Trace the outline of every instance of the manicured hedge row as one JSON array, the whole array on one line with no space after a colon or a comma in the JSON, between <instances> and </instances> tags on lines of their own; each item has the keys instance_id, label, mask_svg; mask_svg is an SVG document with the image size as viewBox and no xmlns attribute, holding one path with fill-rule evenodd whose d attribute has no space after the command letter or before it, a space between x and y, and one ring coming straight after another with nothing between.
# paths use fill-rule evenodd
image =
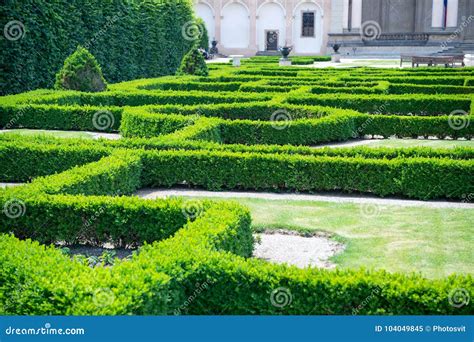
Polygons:
<instances>
[{"instance_id":1,"label":"manicured hedge row","mask_svg":"<svg viewBox=\"0 0 474 342\"><path fill-rule=\"evenodd\" d=\"M46 177L40 177L36 179L28 185L18 189L21 190L35 191L50 194L57 194L62 193L76 195L108 195L113 196L131 194L140 188L140 179L142 168L140 156L132 151L118 150L109 156L103 158L98 161L81 166L77 166L62 173Z\"/></svg>"},{"instance_id":2,"label":"manicured hedge row","mask_svg":"<svg viewBox=\"0 0 474 342\"><path fill-rule=\"evenodd\" d=\"M163 141L168 141L172 143L186 141L201 140L219 143L223 142L222 141L220 126L220 120L217 120L205 118L201 118L196 121L194 125L189 126L182 130L176 132L167 136L163 137Z\"/></svg>"},{"instance_id":3,"label":"manicured hedge row","mask_svg":"<svg viewBox=\"0 0 474 342\"><path fill-rule=\"evenodd\" d=\"M393 114L406 115L410 114L423 115L446 115L456 110L462 110L469 113L471 109L471 101L470 97L434 95L364 95L336 94L306 95L298 93L299 94L290 94L287 99L287 103L301 105L314 105L354 109L361 112L388 114Z\"/></svg>"},{"instance_id":4,"label":"manicured hedge row","mask_svg":"<svg viewBox=\"0 0 474 342\"><path fill-rule=\"evenodd\" d=\"M0 285L0 310L3 315L126 315L130 314L141 315L146 314L163 315L171 311L170 306L174 299L178 297L178 293L170 287L170 277L155 270L148 269L144 270L131 263L126 262L120 263L112 268L99 267L93 268L81 263L77 260L71 261L69 257L53 247L46 247L30 240L22 241L10 235L0 234Z\"/></svg>"},{"instance_id":5,"label":"manicured hedge row","mask_svg":"<svg viewBox=\"0 0 474 342\"><path fill-rule=\"evenodd\" d=\"M306 155L315 156L361 157L375 159L386 159L419 157L428 158L445 158L463 160L474 159L474 149L467 147L445 148L416 147L408 148L377 147L375 148L363 146L331 148L329 147L317 148L289 145L259 145L225 144L201 140L188 140L182 136L202 131L214 127L214 120L205 120L201 118L197 124L167 136L162 136L155 138L135 138L131 139L92 141L73 138L64 138L7 135L0 135L0 146L10 143L14 141L34 150L38 145L45 145L49 148L55 146L66 159L75 157L67 156L65 147L75 147L80 146L86 150L106 148L108 150L115 148L158 150L180 149L193 150L208 150L234 152L246 152L272 154ZM215 134L220 137L220 122L219 129ZM25 146L25 153L31 153L27 150Z\"/></svg>"},{"instance_id":6,"label":"manicured hedge row","mask_svg":"<svg viewBox=\"0 0 474 342\"><path fill-rule=\"evenodd\" d=\"M292 121L288 120L258 122L246 120L244 121L238 120L222 122L220 126L222 139L224 143L231 144L267 144L314 145L320 143L334 141L342 141L347 140L353 137L355 130L354 121L350 115L335 115L317 119L303 119Z\"/></svg>"},{"instance_id":7,"label":"manicured hedge row","mask_svg":"<svg viewBox=\"0 0 474 342\"><path fill-rule=\"evenodd\" d=\"M259 93L264 92L285 93L290 91L296 88L295 86L288 87L280 86L274 86L266 85L261 82L249 82L244 84L243 84L239 87L239 91L244 92L255 92Z\"/></svg>"},{"instance_id":8,"label":"manicured hedge row","mask_svg":"<svg viewBox=\"0 0 474 342\"><path fill-rule=\"evenodd\" d=\"M412 93L435 94L470 94L474 93L474 87L465 86L443 85L425 85L405 84L388 84L388 93L393 94L408 94Z\"/></svg>"},{"instance_id":9,"label":"manicured hedge row","mask_svg":"<svg viewBox=\"0 0 474 342\"><path fill-rule=\"evenodd\" d=\"M341 93L358 94L381 94L388 93L389 87L389 82L380 82L376 85L371 87L367 86L350 86L334 87L322 85L314 86L311 87L310 92L313 94Z\"/></svg>"},{"instance_id":10,"label":"manicured hedge row","mask_svg":"<svg viewBox=\"0 0 474 342\"><path fill-rule=\"evenodd\" d=\"M242 84L239 82L195 82L183 81L179 80L172 82L173 81L155 83L150 85L138 88L138 89L155 90L163 90L186 91L193 91L197 90L202 91L237 91Z\"/></svg>"},{"instance_id":11,"label":"manicured hedge row","mask_svg":"<svg viewBox=\"0 0 474 342\"><path fill-rule=\"evenodd\" d=\"M394 136L401 137L411 137L416 138L420 136L428 137L433 136L440 138L450 137L455 138L463 138L470 139L474 137L474 126L467 123L474 120L474 115L454 117L446 116L405 116L383 115L360 115L358 116L353 116L355 120L356 132L358 136L365 135L380 135L386 137Z\"/></svg>"},{"instance_id":12,"label":"manicured hedge row","mask_svg":"<svg viewBox=\"0 0 474 342\"><path fill-rule=\"evenodd\" d=\"M122 142L118 141L108 146L121 147L126 145L130 148L157 150L184 149L189 150L211 150L216 151L261 153L268 154L279 154L321 156L360 157L375 159L383 159L406 158L418 157L429 158L444 158L462 160L467 160L474 159L474 150L468 147L446 148L415 147L409 148L375 147L375 148L362 146L333 148L329 147L316 148L312 147L288 145L255 145L233 144L223 144L207 141L187 141L179 140L173 141L167 137L162 137L151 139L130 139Z\"/></svg>"},{"instance_id":13,"label":"manicured hedge row","mask_svg":"<svg viewBox=\"0 0 474 342\"><path fill-rule=\"evenodd\" d=\"M95 2L79 0L73 2L69 1L34 1L24 2L20 7L16 1L5 1L0 8L1 27L5 29L13 39L3 39L0 60L2 80L0 84L0 94L13 93L41 87L51 87L54 83L54 76L58 72L67 56L71 54L79 44L87 47L100 63L106 79L111 82L147 77L156 77L168 74L174 74L182 59L193 43L183 38L182 27L193 19L193 11L191 3L186 0L175 0L159 1L115 0ZM10 23L15 20L22 24L15 25Z\"/></svg>"},{"instance_id":14,"label":"manicured hedge row","mask_svg":"<svg viewBox=\"0 0 474 342\"><path fill-rule=\"evenodd\" d=\"M461 160L409 159L395 159L389 160L377 159L330 157L275 155L251 153L242 154L226 152L198 151L146 151L143 158L144 167L142 179L144 185L153 186L171 186L181 184L192 186L200 186L210 190L231 189L321 191L340 190L373 193L381 196L394 195L402 195L423 200L442 197L459 198L464 194L474 191L474 162ZM415 182L420 182L414 190L411 184ZM432 173L429 177L425 177L426 170ZM444 178L449 178L449 182L444 182Z\"/></svg>"},{"instance_id":15,"label":"manicured hedge row","mask_svg":"<svg viewBox=\"0 0 474 342\"><path fill-rule=\"evenodd\" d=\"M30 142L26 142L16 139L9 142L0 141L0 180L3 182L26 182L38 176L46 176L55 173L67 170L75 166L82 165L96 161L110 153L109 149L98 146L82 145L79 140L72 146L39 144L30 140Z\"/></svg>"},{"instance_id":16,"label":"manicured hedge row","mask_svg":"<svg viewBox=\"0 0 474 342\"><path fill-rule=\"evenodd\" d=\"M120 123L123 109L118 107L80 106L73 106L49 104L50 105L25 104L20 105L0 105L0 128L10 129L15 128L47 129L58 130L73 130L90 131L113 132L118 130Z\"/></svg>"},{"instance_id":17,"label":"manicured hedge row","mask_svg":"<svg viewBox=\"0 0 474 342\"><path fill-rule=\"evenodd\" d=\"M364 76L357 77L356 75L339 77L339 80L344 81L387 81L392 84L407 84L430 85L439 85L460 86L464 86L466 76L461 75L457 76L440 76L436 74L431 74L431 73L424 76L416 75L393 75L387 74Z\"/></svg>"},{"instance_id":18,"label":"manicured hedge row","mask_svg":"<svg viewBox=\"0 0 474 342\"><path fill-rule=\"evenodd\" d=\"M197 119L197 117L167 114L165 115L155 114L157 113L152 114L139 109L127 109L124 113L120 128L120 131L123 137L154 137L160 135L172 133L189 125L194 123Z\"/></svg>"},{"instance_id":19,"label":"manicured hedge row","mask_svg":"<svg viewBox=\"0 0 474 342\"><path fill-rule=\"evenodd\" d=\"M470 125L458 129L452 124L453 119L448 116L404 116L382 115L366 115L355 112L333 109L336 114L327 116L324 107L306 107L309 115L322 115L320 119L294 119L293 116L304 115L304 111L292 112L292 108L288 107L288 111L281 109L274 112L277 116L271 115L269 120L265 121L208 119L202 118L202 123L196 126L192 125L192 117L188 117L190 126L181 131L177 131L169 137L179 137L178 140L188 139L195 140L206 140L231 144L269 144L314 145L319 143L335 141L346 141L350 139L372 135L382 136L387 138L392 136L413 138L434 136L440 138L464 138L471 139L474 135L474 127ZM132 137L150 137L157 136L161 132L163 125L167 127L176 127L175 121L185 120L186 117L172 116L168 119L166 115L154 114L147 114L143 116L134 116L133 122L127 122L129 133L125 136ZM262 115L269 112L266 107L248 106L261 110ZM210 114L215 108L201 108L201 113ZM232 114L246 113L246 106L240 106L240 110ZM467 121L474 118L474 116L458 118ZM254 111L253 115L258 115L259 111ZM192 108L189 113L195 112Z\"/></svg>"},{"instance_id":20,"label":"manicured hedge row","mask_svg":"<svg viewBox=\"0 0 474 342\"><path fill-rule=\"evenodd\" d=\"M279 103L275 101L263 102L231 103L213 104L206 104L191 106L180 106L176 105L158 106L151 106L147 108L151 112L189 115L193 115L197 114L201 116L222 118L223 119L231 119L256 120L267 121L278 118L296 119L309 118L318 118L334 114L357 114L358 112L350 110L346 110L334 108L318 106L297 106L284 103Z\"/></svg>"},{"instance_id":21,"label":"manicured hedge row","mask_svg":"<svg viewBox=\"0 0 474 342\"><path fill-rule=\"evenodd\" d=\"M91 106L134 106L174 104L185 105L207 104L218 103L246 102L265 101L271 99L271 96L263 94L228 93L222 92L218 94L214 92L204 92L194 91L190 92L168 91L137 91L122 91L98 93L60 92L51 95L47 95L34 99L34 103L49 104Z\"/></svg>"},{"instance_id":22,"label":"manicured hedge row","mask_svg":"<svg viewBox=\"0 0 474 342\"><path fill-rule=\"evenodd\" d=\"M42 243L49 244L62 241L69 245L81 244L86 243L93 246L101 246L105 243L111 243L118 248L135 247L147 242L157 241L171 236L187 222L188 218L185 214L186 204L182 199L164 200L145 200L134 197L111 197L85 196L45 195L40 192L26 189L14 190L8 190L0 195L0 203L8 208L9 204L21 202L24 207L24 214L19 217L12 219L5 215L0 215L0 233L14 233L17 238L32 238Z\"/></svg>"},{"instance_id":23,"label":"manicured hedge row","mask_svg":"<svg viewBox=\"0 0 474 342\"><path fill-rule=\"evenodd\" d=\"M154 241L167 237L172 234L186 222L187 218L183 212L183 200L167 201L149 201L136 198L118 196L135 192L140 186L140 176L142 169L140 155L132 152L116 151L115 153L96 162L73 168L62 173L42 178L37 178L30 184L20 187L8 189L0 193L0 204L8 208L9 201L21 201L25 209L23 214L13 220L7 215L0 215L0 227L4 228L3 232L14 232L16 236L21 238L32 237L41 242L48 243L63 241L72 244L80 242L87 242L97 246L110 241L121 247L136 245L145 241ZM115 197L90 197L94 195L107 195ZM80 196L64 196L64 194L75 195ZM91 195L86 197L80 195Z\"/></svg>"}]
</instances>

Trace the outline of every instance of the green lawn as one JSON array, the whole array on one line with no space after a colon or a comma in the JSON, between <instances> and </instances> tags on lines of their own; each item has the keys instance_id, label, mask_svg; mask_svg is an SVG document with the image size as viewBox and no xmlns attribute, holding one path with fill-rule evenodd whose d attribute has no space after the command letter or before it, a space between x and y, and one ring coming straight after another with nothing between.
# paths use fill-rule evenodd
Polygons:
<instances>
[{"instance_id":1,"label":"green lawn","mask_svg":"<svg viewBox=\"0 0 474 342\"><path fill-rule=\"evenodd\" d=\"M372 148L381 147L391 147L395 148L408 147L418 147L422 146L425 147L440 148L444 148L467 147L474 148L474 140L438 140L416 139L384 139L382 140L376 140L366 145L369 147L374 147Z\"/></svg>"},{"instance_id":2,"label":"green lawn","mask_svg":"<svg viewBox=\"0 0 474 342\"><path fill-rule=\"evenodd\" d=\"M89 133L83 132L58 131L48 130L42 130L20 129L13 129L6 132L1 132L1 134L15 134L27 136L36 136L40 135L47 136L52 136L60 138L76 138L93 139L93 135Z\"/></svg>"},{"instance_id":3,"label":"green lawn","mask_svg":"<svg viewBox=\"0 0 474 342\"><path fill-rule=\"evenodd\" d=\"M473 209L459 209L389 206L379 208L373 216L364 214L375 207L366 205L319 202L251 199L250 199L237 198L236 201L250 208L252 215L254 228L258 230L279 228L304 231L325 231L335 234L335 238L347 244L345 251L332 260L341 268L357 268L362 267L404 272L420 272L425 276L431 278L439 278L455 272L474 274L474 258Z\"/></svg>"}]
</instances>

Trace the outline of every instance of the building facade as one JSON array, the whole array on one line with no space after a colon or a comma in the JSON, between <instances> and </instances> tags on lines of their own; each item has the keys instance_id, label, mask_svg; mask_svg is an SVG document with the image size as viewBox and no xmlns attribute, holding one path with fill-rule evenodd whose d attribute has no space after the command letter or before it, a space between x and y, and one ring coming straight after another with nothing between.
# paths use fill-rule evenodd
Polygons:
<instances>
[{"instance_id":1,"label":"building facade","mask_svg":"<svg viewBox=\"0 0 474 342\"><path fill-rule=\"evenodd\" d=\"M341 53L363 55L393 55L405 52L415 52L434 53L446 50L458 51L474 49L474 0L194 0L196 14L204 20L209 33L210 40L217 39L220 52L224 54L239 54L250 55L275 53L280 46L288 45L293 47L293 54L302 55L315 55L328 53L335 42L341 45Z\"/></svg>"}]
</instances>

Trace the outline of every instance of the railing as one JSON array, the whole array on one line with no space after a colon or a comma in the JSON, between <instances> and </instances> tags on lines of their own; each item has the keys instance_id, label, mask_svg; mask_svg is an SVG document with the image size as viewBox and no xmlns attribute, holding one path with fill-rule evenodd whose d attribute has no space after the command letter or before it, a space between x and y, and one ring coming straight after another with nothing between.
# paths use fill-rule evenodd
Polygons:
<instances>
[{"instance_id":1,"label":"railing","mask_svg":"<svg viewBox=\"0 0 474 342\"><path fill-rule=\"evenodd\" d=\"M376 40L395 41L428 41L429 39L429 34L427 33L381 33L380 35L376 37Z\"/></svg>"}]
</instances>

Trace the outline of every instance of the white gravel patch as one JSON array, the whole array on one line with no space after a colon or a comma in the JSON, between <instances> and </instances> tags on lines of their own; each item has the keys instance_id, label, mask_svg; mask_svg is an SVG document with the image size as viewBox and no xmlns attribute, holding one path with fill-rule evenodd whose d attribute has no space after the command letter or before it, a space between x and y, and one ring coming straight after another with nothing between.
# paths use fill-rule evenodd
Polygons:
<instances>
[{"instance_id":1,"label":"white gravel patch","mask_svg":"<svg viewBox=\"0 0 474 342\"><path fill-rule=\"evenodd\" d=\"M116 140L121 139L121 135L117 133L107 133L87 131L75 131L53 130L30 129L24 129L30 132L34 132L38 134L46 134L50 133L54 137L64 138L62 136L57 134L62 134L77 133L86 134L90 136L96 140L101 138L109 140ZM0 130L0 134L19 131L19 129L12 130L8 129Z\"/></svg>"},{"instance_id":2,"label":"white gravel patch","mask_svg":"<svg viewBox=\"0 0 474 342\"><path fill-rule=\"evenodd\" d=\"M267 261L280 264L284 263L302 268L309 267L315 267L329 269L337 267L334 263L328 260L333 256L344 250L344 245L322 234L308 237L300 236L293 232L285 231L277 231L273 232L267 232L255 235L260 241L255 246L254 253L254 257L266 260Z\"/></svg>"},{"instance_id":3,"label":"white gravel patch","mask_svg":"<svg viewBox=\"0 0 474 342\"><path fill-rule=\"evenodd\" d=\"M0 183L0 188L4 188L13 187L20 186L25 184L27 183Z\"/></svg>"}]
</instances>

